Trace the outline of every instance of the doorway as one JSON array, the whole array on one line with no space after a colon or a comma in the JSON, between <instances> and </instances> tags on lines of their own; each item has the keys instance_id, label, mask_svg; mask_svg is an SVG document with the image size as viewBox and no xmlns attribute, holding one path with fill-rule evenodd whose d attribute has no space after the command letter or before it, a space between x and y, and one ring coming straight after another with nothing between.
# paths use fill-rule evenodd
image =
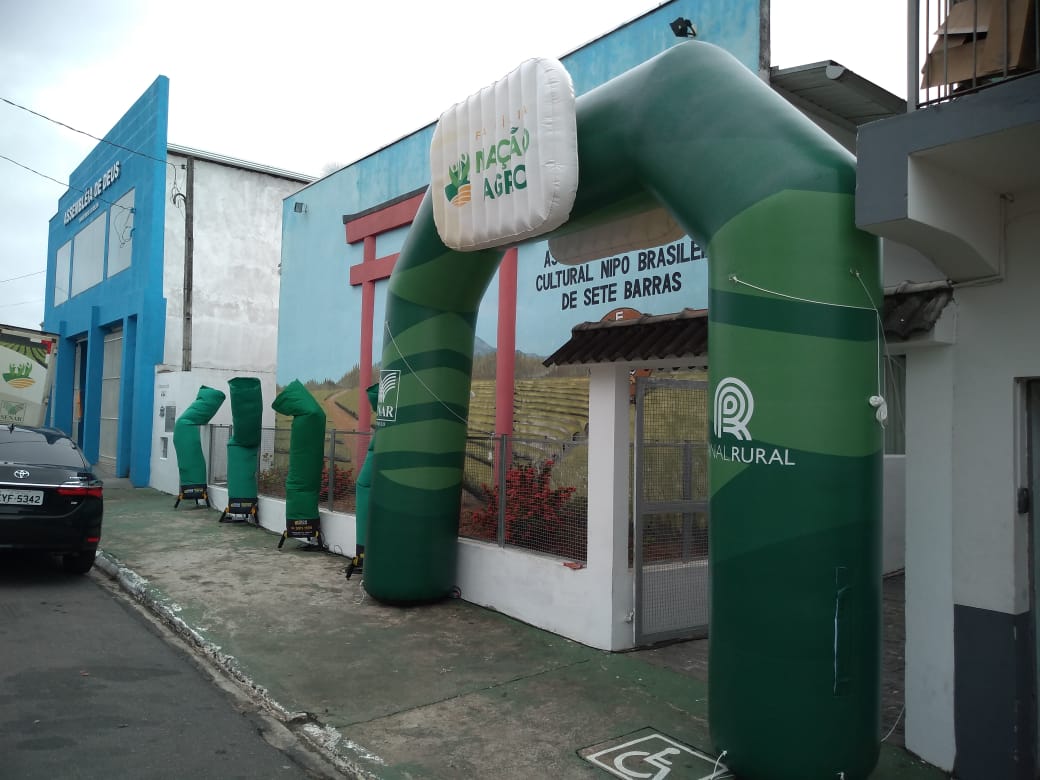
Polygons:
<instances>
[{"instance_id":1,"label":"doorway","mask_svg":"<svg viewBox=\"0 0 1040 780\"><path fill-rule=\"evenodd\" d=\"M104 347L102 377L99 447L99 464L112 474L116 474L119 437L118 438L119 425L120 391L122 368L123 332L121 328L107 332L104 337Z\"/></svg>"},{"instance_id":2,"label":"doorway","mask_svg":"<svg viewBox=\"0 0 1040 780\"><path fill-rule=\"evenodd\" d=\"M635 644L647 644L664 640L707 636L711 585L708 559L707 380L635 375L635 454L633 487L635 607Z\"/></svg>"}]
</instances>

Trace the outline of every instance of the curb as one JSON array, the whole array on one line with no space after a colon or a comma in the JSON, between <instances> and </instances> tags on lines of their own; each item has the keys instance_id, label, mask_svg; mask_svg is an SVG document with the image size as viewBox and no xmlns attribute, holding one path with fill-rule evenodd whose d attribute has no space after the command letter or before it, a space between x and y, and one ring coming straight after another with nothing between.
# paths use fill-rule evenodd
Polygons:
<instances>
[{"instance_id":1,"label":"curb","mask_svg":"<svg viewBox=\"0 0 1040 780\"><path fill-rule=\"evenodd\" d=\"M216 672L228 679L246 696L263 711L303 743L327 765L323 767L306 766L315 763L297 754L308 769L321 769L330 777L345 777L351 780L379 780L379 776L340 753L337 748L341 744L362 757L369 754L362 747L345 740L332 726L322 723L309 712L292 712L275 700L265 688L257 683L240 669L235 657L223 652L189 625L161 598L159 591L113 556L99 548L95 561L95 568L112 580L127 594L181 639Z\"/></svg>"}]
</instances>

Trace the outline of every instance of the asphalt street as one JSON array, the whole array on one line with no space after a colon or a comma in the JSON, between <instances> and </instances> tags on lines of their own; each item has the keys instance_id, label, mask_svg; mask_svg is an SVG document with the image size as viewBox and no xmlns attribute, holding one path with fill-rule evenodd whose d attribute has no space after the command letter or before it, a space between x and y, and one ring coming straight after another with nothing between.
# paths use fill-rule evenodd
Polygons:
<instances>
[{"instance_id":1,"label":"asphalt street","mask_svg":"<svg viewBox=\"0 0 1040 780\"><path fill-rule=\"evenodd\" d=\"M52 780L56 778L277 778L281 780L326 776L284 727L257 709L243 695L202 667L178 641L126 598L102 575L70 576L49 558L0 553L0 777L4 780Z\"/></svg>"}]
</instances>

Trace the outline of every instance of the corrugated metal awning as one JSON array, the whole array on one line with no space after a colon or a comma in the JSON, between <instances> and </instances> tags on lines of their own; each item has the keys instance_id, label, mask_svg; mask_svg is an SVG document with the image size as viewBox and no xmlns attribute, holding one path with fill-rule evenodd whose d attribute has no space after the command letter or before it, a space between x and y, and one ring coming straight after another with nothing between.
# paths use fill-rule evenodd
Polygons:
<instances>
[{"instance_id":1,"label":"corrugated metal awning","mask_svg":"<svg viewBox=\"0 0 1040 780\"><path fill-rule=\"evenodd\" d=\"M783 69L774 67L770 69L770 85L782 94L793 96L798 100L811 104L822 113L830 116L851 129L867 123L906 112L906 101L833 61L829 60L821 62Z\"/></svg>"}]
</instances>

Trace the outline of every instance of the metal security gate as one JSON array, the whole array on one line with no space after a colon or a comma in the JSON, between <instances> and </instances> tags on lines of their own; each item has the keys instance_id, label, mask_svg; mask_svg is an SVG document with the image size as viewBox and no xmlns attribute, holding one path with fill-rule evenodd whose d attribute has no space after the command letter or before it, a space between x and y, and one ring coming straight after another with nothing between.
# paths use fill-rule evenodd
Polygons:
<instances>
[{"instance_id":1,"label":"metal security gate","mask_svg":"<svg viewBox=\"0 0 1040 780\"><path fill-rule=\"evenodd\" d=\"M636 376L634 474L633 488L635 604L635 639L637 644L707 635L710 604L710 583L708 559L708 517L707 382L702 380Z\"/></svg>"},{"instance_id":2,"label":"metal security gate","mask_svg":"<svg viewBox=\"0 0 1040 780\"><path fill-rule=\"evenodd\" d=\"M119 408L122 361L123 333L122 328L105 333L102 374L100 431L99 429L99 463L108 471L115 475L118 448Z\"/></svg>"}]
</instances>

